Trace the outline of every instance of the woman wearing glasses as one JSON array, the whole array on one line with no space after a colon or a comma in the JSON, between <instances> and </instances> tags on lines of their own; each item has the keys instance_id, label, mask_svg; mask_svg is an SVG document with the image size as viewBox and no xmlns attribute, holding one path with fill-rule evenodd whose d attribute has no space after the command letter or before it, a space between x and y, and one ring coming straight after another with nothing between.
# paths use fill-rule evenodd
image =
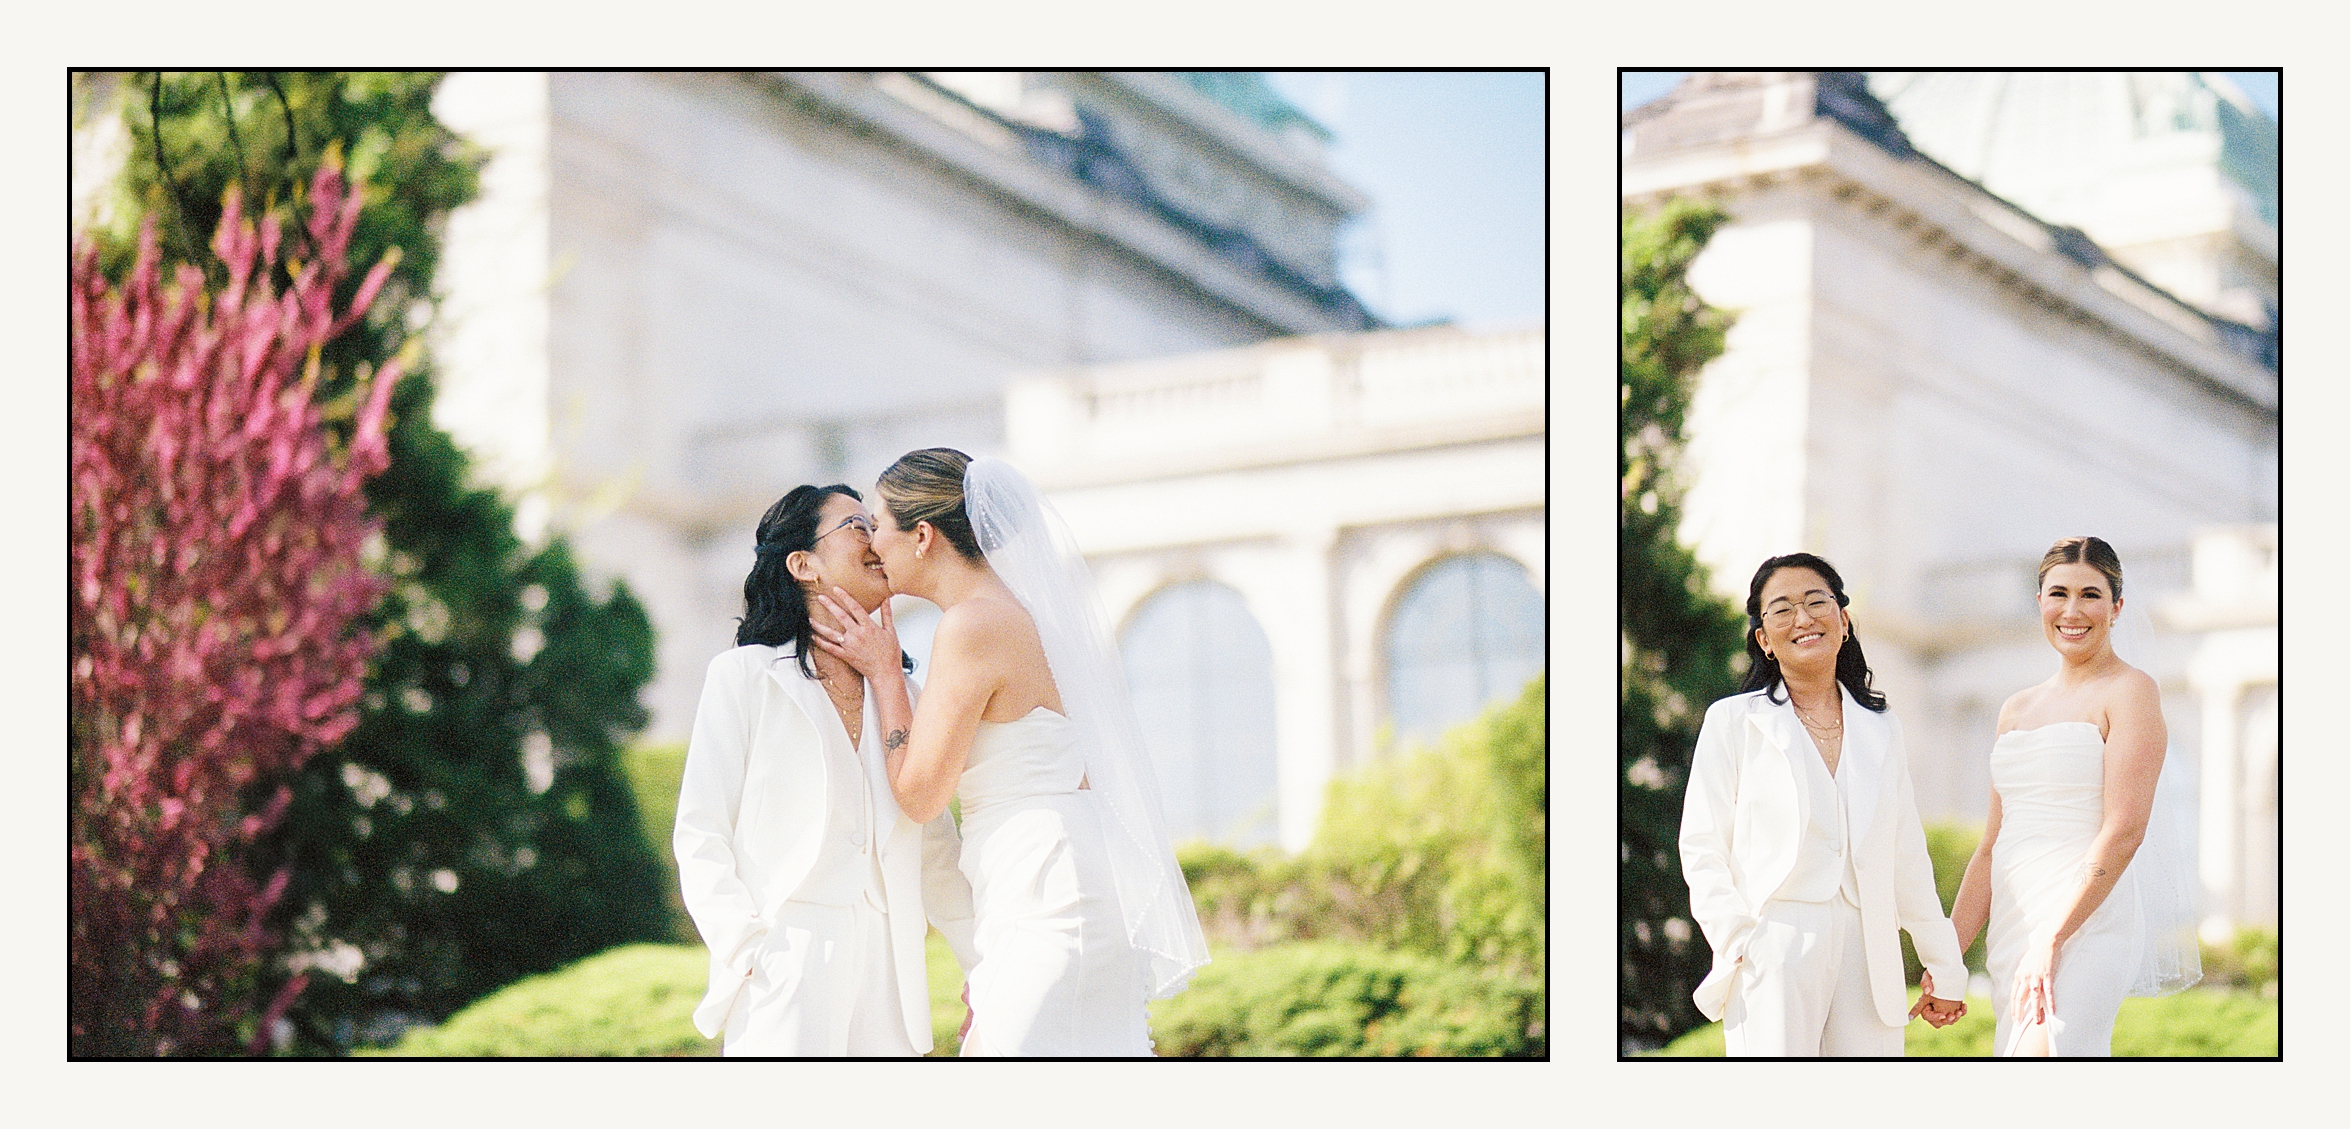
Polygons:
<instances>
[{"instance_id":1,"label":"woman wearing glasses","mask_svg":"<svg viewBox=\"0 0 2350 1129\"><path fill-rule=\"evenodd\" d=\"M1694 994L1701 1013L1724 1022L1727 1053L1734 1056L1899 1057L1906 1021L1921 1014L1937 1028L1964 1016L1965 969L1953 927L1940 906L1905 758L1901 728L1878 691L1851 625L1842 579L1827 561L1806 552L1769 558L1756 570L1747 601L1749 667L1740 693L1714 703L1707 711L1692 760L1679 842L1693 912L1715 954L1712 970ZM1926 970L1919 1004L1907 1007L1898 930L1907 930Z\"/></svg>"},{"instance_id":2,"label":"woman wearing glasses","mask_svg":"<svg viewBox=\"0 0 2350 1129\"><path fill-rule=\"evenodd\" d=\"M770 1056L911 1056L933 1046L924 946L927 921L938 926L967 970L973 962L970 889L955 865L960 844L951 818L911 821L893 798L868 683L848 663L811 645L816 630L838 624L815 595L831 592L867 611L885 606L891 594L872 546L873 518L853 488L798 486L768 510L757 527L756 560L744 584L746 608L733 648L711 661L688 749L674 837L684 901L711 954L709 990L693 1017L705 1037L724 1035L724 1054ZM909 660L892 651L901 676Z\"/></svg>"}]
</instances>

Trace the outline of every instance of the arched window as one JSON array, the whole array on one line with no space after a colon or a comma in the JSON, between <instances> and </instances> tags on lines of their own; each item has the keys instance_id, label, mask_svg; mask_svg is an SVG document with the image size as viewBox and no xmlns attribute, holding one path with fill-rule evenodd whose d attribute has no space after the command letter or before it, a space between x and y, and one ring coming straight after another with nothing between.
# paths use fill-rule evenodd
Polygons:
<instances>
[{"instance_id":1,"label":"arched window","mask_svg":"<svg viewBox=\"0 0 2350 1129\"><path fill-rule=\"evenodd\" d=\"M1520 564L1497 554L1480 552L1447 558L1417 575L1394 607L1382 641L1388 714L1399 743L1431 743L1444 729L1468 720L1497 700L1514 697L1545 664L1544 603Z\"/></svg>"},{"instance_id":2,"label":"arched window","mask_svg":"<svg viewBox=\"0 0 2350 1129\"><path fill-rule=\"evenodd\" d=\"M1270 646L1238 592L1218 582L1195 581L1173 585L1149 597L1130 615L1120 634L1121 659L1158 781L1170 836L1177 842L1202 838L1239 847L1271 842L1277 833L1274 700Z\"/></svg>"}]
</instances>

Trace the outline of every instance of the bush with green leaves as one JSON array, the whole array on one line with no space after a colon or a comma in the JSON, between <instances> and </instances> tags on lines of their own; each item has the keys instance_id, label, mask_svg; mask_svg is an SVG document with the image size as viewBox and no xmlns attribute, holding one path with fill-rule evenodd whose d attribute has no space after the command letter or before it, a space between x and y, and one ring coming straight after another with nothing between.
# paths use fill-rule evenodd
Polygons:
<instances>
[{"instance_id":1,"label":"bush with green leaves","mask_svg":"<svg viewBox=\"0 0 2350 1129\"><path fill-rule=\"evenodd\" d=\"M1211 845L1187 844L1178 853L1205 927L1217 941L1243 949L1290 940L1348 941L1415 952L1519 977L1540 978L1546 951L1546 677L1536 676L1517 698L1446 734L1437 747L1383 759L1332 782L1318 832L1304 853L1291 858L1269 848L1246 854Z\"/></svg>"},{"instance_id":2,"label":"bush with green leaves","mask_svg":"<svg viewBox=\"0 0 2350 1129\"><path fill-rule=\"evenodd\" d=\"M431 420L434 385L428 356L392 392L389 469L366 484L368 510L384 523L379 567L391 588L363 625L379 644L366 675L359 727L294 773L284 820L251 851L256 873L285 868L292 877L271 923L314 973L288 1012L296 1052L339 1052L408 1017L438 1018L504 984L628 941L667 937L659 858L645 837L617 758L647 716L636 696L653 675L651 620L622 583L596 594L561 536L533 546L515 536L511 505L469 481L468 458ZM116 186L115 230L92 231L109 262L128 261L139 219L156 217L166 249L190 257L232 193L242 192L247 212L300 198L321 163L340 162L364 200L349 252L356 263L391 255L397 263L367 317L317 353L320 401L345 396L367 372L420 345L434 315L433 278L447 214L475 196L485 155L439 123L431 112L437 72L142 72L112 79L132 145Z\"/></svg>"},{"instance_id":3,"label":"bush with green leaves","mask_svg":"<svg viewBox=\"0 0 2350 1129\"><path fill-rule=\"evenodd\" d=\"M1546 1057L1547 1039L1540 985L1416 954L1342 943L1300 942L1248 952L1220 952L1183 993L1152 1004L1151 1025L1158 1055L1165 1057Z\"/></svg>"},{"instance_id":4,"label":"bush with green leaves","mask_svg":"<svg viewBox=\"0 0 2350 1129\"><path fill-rule=\"evenodd\" d=\"M1734 692L1744 671L1744 617L1734 604L1712 593L1708 570L1678 538L1685 481L1678 472L1685 419L1701 368L1723 352L1732 316L1705 304L1688 284L1687 270L1729 216L1704 201L1675 199L1650 212L1626 212L1621 219L1619 626L1622 657L1618 725L1619 1038L1653 1045L1703 1022L1690 997L1710 966L1711 953L1691 914L1677 845L1689 765L1704 712L1710 703Z\"/></svg>"},{"instance_id":5,"label":"bush with green leaves","mask_svg":"<svg viewBox=\"0 0 2350 1129\"><path fill-rule=\"evenodd\" d=\"M464 1008L438 1026L409 1030L393 1046L358 1053L393 1057L706 1057L719 1055L722 1040L702 1038L690 1018L707 986L707 951L698 944L639 944L620 946L557 970L521 980ZM934 1045L929 1057L952 1057L959 1052L958 1032L964 1015L961 972L943 937L930 932L925 951Z\"/></svg>"}]
</instances>

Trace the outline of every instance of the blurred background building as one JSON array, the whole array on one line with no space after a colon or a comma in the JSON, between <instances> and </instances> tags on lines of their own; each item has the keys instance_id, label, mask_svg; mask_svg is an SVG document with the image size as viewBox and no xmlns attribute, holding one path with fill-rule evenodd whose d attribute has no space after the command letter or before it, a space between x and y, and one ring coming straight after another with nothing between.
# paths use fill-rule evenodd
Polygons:
<instances>
[{"instance_id":1,"label":"blurred background building","mask_svg":"<svg viewBox=\"0 0 2350 1129\"><path fill-rule=\"evenodd\" d=\"M887 72L718 74L454 73L435 100L440 119L493 151L479 200L452 218L445 257L439 420L476 455L482 474L520 497L525 535L559 523L594 573L625 576L655 619L660 646L648 741L684 739L708 658L731 645L757 517L795 483L845 481L863 490L903 451L937 445L1014 459L1058 499L1099 568L1160 764L1176 836L1304 845L1329 774L1398 734L1419 740L1518 689L1542 664L1542 334L1385 329L1338 278L1338 232L1369 202L1326 167L1328 132L1251 73ZM925 660L935 608L901 599L908 648Z\"/></svg>"},{"instance_id":2,"label":"blurred background building","mask_svg":"<svg viewBox=\"0 0 2350 1129\"><path fill-rule=\"evenodd\" d=\"M1637 209L1674 194L1712 198L1733 216L1690 270L1707 302L1738 314L1725 353L1707 369L1690 407L1684 538L1735 602L1762 558L1799 549L1821 553L1844 572L1872 667L1904 720L1924 816L1981 821L1988 797L1987 756L2002 701L2054 669L2033 604L2037 559L2057 537L2095 533L2122 554L2128 608L2151 613L2132 660L2161 683L2171 742L2163 799L2197 824L2208 925L2274 924L2277 865L2278 126L2226 81L2194 73L1963 73L1697 72L1623 118L1623 203Z\"/></svg>"}]
</instances>

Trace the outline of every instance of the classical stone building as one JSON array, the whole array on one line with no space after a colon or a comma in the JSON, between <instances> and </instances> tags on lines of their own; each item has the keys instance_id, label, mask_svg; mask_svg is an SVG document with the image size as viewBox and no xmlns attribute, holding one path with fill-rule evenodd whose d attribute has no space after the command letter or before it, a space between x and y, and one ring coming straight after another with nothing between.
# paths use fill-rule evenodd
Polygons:
<instances>
[{"instance_id":1,"label":"classical stone building","mask_svg":"<svg viewBox=\"0 0 2350 1129\"><path fill-rule=\"evenodd\" d=\"M2192 74L1887 74L1703 73L1624 118L1622 199L1632 209L1678 194L1715 199L1733 216L1693 266L1690 281L1709 303L1738 313L1725 353L1705 371L1690 410L1685 538L1737 601L1760 559L1799 548L1823 554L1848 577L1857 629L1905 727L1926 818L1980 819L1988 799L1987 755L2001 702L2054 669L2033 609L2034 566L2057 537L2090 532L2113 542L2125 561L2127 605L2151 613L2131 659L2161 683L2171 742L2162 800L2198 823L2207 910L2215 922L2274 921L2278 444L2276 127L2230 88Z\"/></svg>"},{"instance_id":2,"label":"classical stone building","mask_svg":"<svg viewBox=\"0 0 2350 1129\"><path fill-rule=\"evenodd\" d=\"M650 740L685 737L707 658L730 645L758 515L794 483L844 481L863 488L908 448L950 444L980 455L1005 453L1005 386L1017 372L1163 356L1375 324L1338 282L1332 255L1337 227L1366 202L1322 166L1320 130L1248 76L1133 73L886 73L452 74L435 104L443 120L494 151L480 200L452 218L445 257L440 420L481 458L484 474L523 497L526 533L559 524L594 574L626 577L660 632Z\"/></svg>"},{"instance_id":3,"label":"classical stone building","mask_svg":"<svg viewBox=\"0 0 2350 1129\"><path fill-rule=\"evenodd\" d=\"M1302 848L1311 837L1330 775L1395 747L1430 743L1441 730L1518 691L1546 665L1545 335L1539 328L1479 333L1439 327L1293 338L1246 348L1043 374L1013 383L1008 400L1009 458L1035 475L1084 547L1113 622L1177 835Z\"/></svg>"}]
</instances>

